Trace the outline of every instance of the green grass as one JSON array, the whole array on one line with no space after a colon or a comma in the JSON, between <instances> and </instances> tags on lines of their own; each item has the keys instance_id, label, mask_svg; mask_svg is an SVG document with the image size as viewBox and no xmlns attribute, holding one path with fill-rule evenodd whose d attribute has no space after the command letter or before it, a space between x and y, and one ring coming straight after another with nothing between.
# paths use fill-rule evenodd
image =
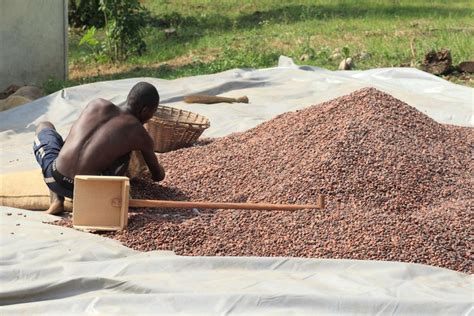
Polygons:
<instances>
[{"instance_id":1,"label":"green grass","mask_svg":"<svg viewBox=\"0 0 474 316\"><path fill-rule=\"evenodd\" d=\"M455 65L461 61L474 59L474 1L384 0L361 1L355 0L286 1L266 0L234 0L212 1L199 0L162 1L144 0L144 4L151 13L151 19L146 31L147 52L142 56L132 58L120 65L98 64L94 62L88 49L77 45L82 35L71 32L69 43L70 80L66 82L51 80L44 85L48 93L67 86L90 82L144 76L156 77L168 79L218 72L234 68L259 68L275 66L280 55L292 57L297 63L322 67L335 70L342 58L330 59L334 50L339 49L355 59L356 69L414 65L419 65L427 51L433 49L450 48ZM178 35L166 39L163 29L174 26ZM473 86L472 76L464 80L454 77L455 82ZM305 53L307 60L299 61ZM366 58L359 58L365 53Z\"/></svg>"}]
</instances>

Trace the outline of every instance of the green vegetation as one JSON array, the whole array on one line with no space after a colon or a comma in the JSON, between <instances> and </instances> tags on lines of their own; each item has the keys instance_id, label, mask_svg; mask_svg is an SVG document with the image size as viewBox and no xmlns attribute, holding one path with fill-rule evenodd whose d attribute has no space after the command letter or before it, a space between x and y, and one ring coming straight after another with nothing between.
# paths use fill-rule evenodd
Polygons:
<instances>
[{"instance_id":1,"label":"green vegetation","mask_svg":"<svg viewBox=\"0 0 474 316\"><path fill-rule=\"evenodd\" d=\"M143 39L144 33L144 29L147 25L148 13L138 0L120 0L80 1L78 7L74 1L70 0L70 5L73 9L69 13L69 18L72 25L81 25L86 27L86 31L79 42L79 46L84 45L90 49L90 54L96 63L114 62L125 62L130 56L137 55L141 56L146 49L146 44ZM98 22L95 21L103 21L105 33L105 37L101 38L96 34ZM92 22L87 22L89 18Z\"/></svg>"},{"instance_id":2,"label":"green vegetation","mask_svg":"<svg viewBox=\"0 0 474 316\"><path fill-rule=\"evenodd\" d=\"M72 30L70 34L69 44L70 80L66 82L50 81L44 85L48 93L59 87L97 81L146 76L170 79L185 76L213 73L235 68L259 68L276 66L279 55L285 55L293 58L297 63L322 67L335 70L344 56L354 57L356 69L399 66L419 66L425 53L432 49L439 50L446 47L451 50L454 66L463 60L474 60L474 1L426 0L301 0L287 1L265 0L225 0L221 1L203 0L158 1L142 0L142 4L150 11L146 24L144 39L148 50L140 56L134 56L121 63L105 62L93 57L93 53L86 45L78 45L85 31ZM471 76L453 76L452 80L462 84L473 85ZM97 29L97 36L104 38L104 29ZM165 33L164 29L172 29L177 31ZM338 50L340 55L333 56Z\"/></svg>"},{"instance_id":3,"label":"green vegetation","mask_svg":"<svg viewBox=\"0 0 474 316\"><path fill-rule=\"evenodd\" d=\"M114 62L122 62L128 59L130 56L137 55L141 56L146 49L146 44L143 39L143 30L146 25L146 13L138 1L139 0L100 0L100 11L104 12L105 20L105 54Z\"/></svg>"}]
</instances>

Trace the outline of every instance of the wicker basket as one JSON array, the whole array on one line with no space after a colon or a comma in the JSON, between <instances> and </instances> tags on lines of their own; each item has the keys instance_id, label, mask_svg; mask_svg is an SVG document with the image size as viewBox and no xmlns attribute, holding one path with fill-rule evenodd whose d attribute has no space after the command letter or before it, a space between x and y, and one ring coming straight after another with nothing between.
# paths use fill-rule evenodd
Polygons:
<instances>
[{"instance_id":1,"label":"wicker basket","mask_svg":"<svg viewBox=\"0 0 474 316\"><path fill-rule=\"evenodd\" d=\"M201 115L187 111L165 106L159 106L155 114L147 123L145 127L152 138L154 142L154 151L162 153L174 150L192 145L199 137L210 125L209 119Z\"/></svg>"}]
</instances>

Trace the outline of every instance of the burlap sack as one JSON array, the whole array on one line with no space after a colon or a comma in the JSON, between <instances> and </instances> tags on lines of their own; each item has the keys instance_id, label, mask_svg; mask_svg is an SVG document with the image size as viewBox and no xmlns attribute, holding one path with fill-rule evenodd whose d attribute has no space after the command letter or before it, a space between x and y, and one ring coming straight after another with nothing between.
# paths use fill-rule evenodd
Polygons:
<instances>
[{"instance_id":1,"label":"burlap sack","mask_svg":"<svg viewBox=\"0 0 474 316\"><path fill-rule=\"evenodd\" d=\"M35 100L43 96L43 93L41 89L37 87L33 86L24 86L19 88L11 95L14 96L21 96L27 98L31 100Z\"/></svg>"},{"instance_id":2,"label":"burlap sack","mask_svg":"<svg viewBox=\"0 0 474 316\"><path fill-rule=\"evenodd\" d=\"M0 111L4 111L21 105L31 102L32 100L26 97L20 96L12 95L7 98L3 100L0 100Z\"/></svg>"},{"instance_id":3,"label":"burlap sack","mask_svg":"<svg viewBox=\"0 0 474 316\"><path fill-rule=\"evenodd\" d=\"M8 97L0 100L0 111L4 111L21 105L26 104L43 96L43 92L40 88L33 86L26 86L20 87L15 85L11 85L5 90L4 94L7 93ZM14 91L10 96L9 94Z\"/></svg>"},{"instance_id":4,"label":"burlap sack","mask_svg":"<svg viewBox=\"0 0 474 316\"><path fill-rule=\"evenodd\" d=\"M141 152L139 151L132 151L128 168L127 175L130 179L139 178L143 177L143 173L148 170L148 168Z\"/></svg>"},{"instance_id":5,"label":"burlap sack","mask_svg":"<svg viewBox=\"0 0 474 316\"><path fill-rule=\"evenodd\" d=\"M50 201L49 190L44 182L42 173L40 169L33 170L0 175L0 205L13 207L30 210L39 210L43 211L49 209ZM72 210L72 202L66 198L65 207L66 210Z\"/></svg>"}]
</instances>

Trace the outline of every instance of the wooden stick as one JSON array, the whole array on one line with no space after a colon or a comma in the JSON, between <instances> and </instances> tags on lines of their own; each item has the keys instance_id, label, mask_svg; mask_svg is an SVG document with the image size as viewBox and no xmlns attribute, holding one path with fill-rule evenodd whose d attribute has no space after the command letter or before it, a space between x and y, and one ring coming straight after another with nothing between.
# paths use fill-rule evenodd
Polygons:
<instances>
[{"instance_id":1,"label":"wooden stick","mask_svg":"<svg viewBox=\"0 0 474 316\"><path fill-rule=\"evenodd\" d=\"M129 199L129 207L147 207L170 208L185 208L218 209L235 209L258 210L290 210L313 209L324 209L325 205L325 198L323 194L318 196L317 204L305 204L301 205L297 204L277 204L255 203L235 203L193 202L179 201L157 200L147 200ZM121 205L121 201L115 198L112 203L115 205Z\"/></svg>"},{"instance_id":2,"label":"wooden stick","mask_svg":"<svg viewBox=\"0 0 474 316\"><path fill-rule=\"evenodd\" d=\"M222 103L220 102L227 103L248 103L249 101L248 97L246 96L235 98L224 97L207 95L192 95L188 96L184 96L184 101L187 103L196 103L207 104Z\"/></svg>"}]
</instances>

